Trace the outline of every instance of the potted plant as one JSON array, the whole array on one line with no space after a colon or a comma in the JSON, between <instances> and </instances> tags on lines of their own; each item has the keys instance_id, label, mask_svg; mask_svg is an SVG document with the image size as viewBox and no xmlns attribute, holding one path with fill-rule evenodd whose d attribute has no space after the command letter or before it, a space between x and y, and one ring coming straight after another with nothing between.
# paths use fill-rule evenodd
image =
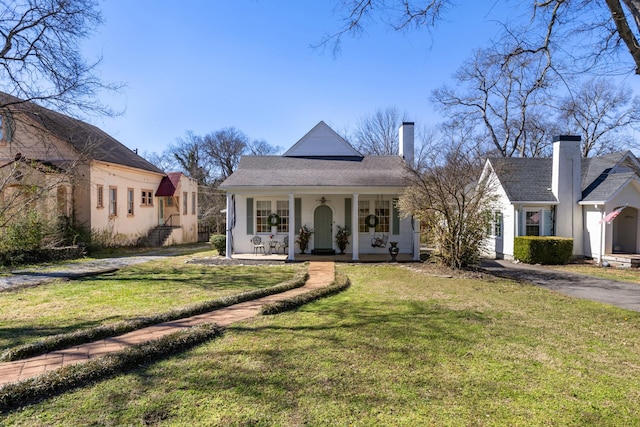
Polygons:
<instances>
[{"instance_id":1,"label":"potted plant","mask_svg":"<svg viewBox=\"0 0 640 427\"><path fill-rule=\"evenodd\" d=\"M349 240L350 232L348 227L344 227L337 225L337 232L335 237L336 239L336 243L339 249L341 254L345 253L346 246L349 244Z\"/></svg>"},{"instance_id":2,"label":"potted plant","mask_svg":"<svg viewBox=\"0 0 640 427\"><path fill-rule=\"evenodd\" d=\"M308 246L310 238L314 231L314 230L305 225L300 228L296 242L299 246L302 254L304 254Z\"/></svg>"}]
</instances>

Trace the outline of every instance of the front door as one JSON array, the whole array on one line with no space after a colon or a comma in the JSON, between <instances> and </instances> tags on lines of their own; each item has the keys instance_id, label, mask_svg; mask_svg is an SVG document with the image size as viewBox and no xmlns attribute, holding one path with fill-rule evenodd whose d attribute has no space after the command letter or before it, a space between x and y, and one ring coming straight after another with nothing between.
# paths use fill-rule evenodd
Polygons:
<instances>
[{"instance_id":1,"label":"front door","mask_svg":"<svg viewBox=\"0 0 640 427\"><path fill-rule=\"evenodd\" d=\"M163 198L159 198L158 201L158 225L162 226L163 224L164 226L164 202Z\"/></svg>"},{"instance_id":2,"label":"front door","mask_svg":"<svg viewBox=\"0 0 640 427\"><path fill-rule=\"evenodd\" d=\"M320 205L315 209L314 216L314 249L332 249L332 211L327 205Z\"/></svg>"}]
</instances>

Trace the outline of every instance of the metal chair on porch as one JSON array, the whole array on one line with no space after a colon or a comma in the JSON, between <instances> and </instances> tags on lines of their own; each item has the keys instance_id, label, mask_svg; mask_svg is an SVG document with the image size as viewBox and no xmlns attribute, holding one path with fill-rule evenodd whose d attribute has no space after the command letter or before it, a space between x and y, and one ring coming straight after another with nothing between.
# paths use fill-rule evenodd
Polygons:
<instances>
[{"instance_id":1,"label":"metal chair on porch","mask_svg":"<svg viewBox=\"0 0 640 427\"><path fill-rule=\"evenodd\" d=\"M282 249L284 255L285 253L286 255L289 245L289 240L288 236L286 236L283 238L283 242L279 244L279 248Z\"/></svg>"},{"instance_id":2,"label":"metal chair on porch","mask_svg":"<svg viewBox=\"0 0 640 427\"><path fill-rule=\"evenodd\" d=\"M262 238L258 236L254 236L251 240L251 241L253 245L253 254L256 255L260 250L264 256L265 254L266 256L265 250L265 246L262 242Z\"/></svg>"}]
</instances>

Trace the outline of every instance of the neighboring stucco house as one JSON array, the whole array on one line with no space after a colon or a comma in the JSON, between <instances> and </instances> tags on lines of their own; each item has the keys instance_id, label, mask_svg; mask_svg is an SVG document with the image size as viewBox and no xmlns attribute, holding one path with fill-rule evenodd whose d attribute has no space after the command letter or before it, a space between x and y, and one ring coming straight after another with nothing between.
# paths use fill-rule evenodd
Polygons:
<instances>
[{"instance_id":1,"label":"neighboring stucco house","mask_svg":"<svg viewBox=\"0 0 640 427\"><path fill-rule=\"evenodd\" d=\"M338 250L334 237L338 226L348 227L352 234L346 251L352 260L359 260L359 254L387 254L390 242L396 242L401 254L411 254L414 259L419 259L419 223L411 217L401 217L395 203L403 189L405 164L413 161L414 123L404 123L400 129L400 154L393 156L363 156L327 125L321 121L281 156L243 156L236 171L221 184L220 188L227 192L227 257L255 251L252 237L259 236L268 251L270 242L276 251L280 247L292 261L301 248L295 243L302 225L314 230L308 251L314 254L330 254ZM289 241L288 247L273 244Z\"/></svg>"},{"instance_id":2,"label":"neighboring stucco house","mask_svg":"<svg viewBox=\"0 0 640 427\"><path fill-rule=\"evenodd\" d=\"M593 258L599 261L615 258L615 254L634 254L640 252L639 226L640 192L640 163L631 151L614 153L592 158L581 158L580 136L560 136L553 139L553 158L495 158L486 160L483 176L489 174L495 180L499 201L493 216L492 236L488 241L489 253L499 258L513 258L514 236L533 235L570 237L574 239L573 255Z\"/></svg>"},{"instance_id":3,"label":"neighboring stucco house","mask_svg":"<svg viewBox=\"0 0 640 427\"><path fill-rule=\"evenodd\" d=\"M197 182L181 174L167 174L98 128L86 123L28 102L24 102L9 95L0 93L0 104L5 106L0 111L0 176L3 180L0 195L5 202L20 189L29 187L40 190L43 196L31 206L50 216L63 215L73 219L75 223L92 230L93 236L113 245L128 245L140 242L156 227L167 225L164 244L197 242Z\"/></svg>"}]
</instances>

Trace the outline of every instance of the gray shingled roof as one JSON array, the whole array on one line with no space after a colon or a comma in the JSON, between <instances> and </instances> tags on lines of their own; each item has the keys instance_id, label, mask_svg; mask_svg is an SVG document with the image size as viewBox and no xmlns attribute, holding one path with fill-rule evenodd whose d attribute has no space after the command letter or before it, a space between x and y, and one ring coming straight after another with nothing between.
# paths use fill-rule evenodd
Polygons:
<instances>
[{"instance_id":1,"label":"gray shingled roof","mask_svg":"<svg viewBox=\"0 0 640 427\"><path fill-rule=\"evenodd\" d=\"M638 179L638 176L632 172L623 173L607 174L598 184L593 190L587 193L583 192L583 197L582 201L587 202L603 202L609 199L613 194L619 190L621 186L630 179Z\"/></svg>"},{"instance_id":2,"label":"gray shingled roof","mask_svg":"<svg viewBox=\"0 0 640 427\"><path fill-rule=\"evenodd\" d=\"M494 158L489 160L511 202L525 202L529 201L552 202L557 201L550 190L552 178L552 158ZM582 159L581 167L582 191L582 200L586 202L604 202L630 178L640 179L635 172L610 173L615 166L627 155L636 158L630 151L612 153L592 158Z\"/></svg>"},{"instance_id":3,"label":"gray shingled roof","mask_svg":"<svg viewBox=\"0 0 640 427\"><path fill-rule=\"evenodd\" d=\"M552 177L552 160L547 158L491 158L489 161L507 195L511 202L557 202L557 200L550 190Z\"/></svg>"},{"instance_id":4,"label":"gray shingled roof","mask_svg":"<svg viewBox=\"0 0 640 427\"><path fill-rule=\"evenodd\" d=\"M164 171L149 162L97 127L84 122L42 107L30 102L25 102L5 93L0 92L0 105L7 105L8 109L16 114L23 113L27 115L43 128L60 139L70 144L80 153L91 159L117 164L148 171L159 173L164 175Z\"/></svg>"},{"instance_id":5,"label":"gray shingled roof","mask_svg":"<svg viewBox=\"0 0 640 427\"><path fill-rule=\"evenodd\" d=\"M366 156L361 161L349 160L337 160L297 158L274 156L243 156L236 171L223 182L220 187L224 189L243 187L338 187L398 187L403 185L404 161L398 156Z\"/></svg>"}]
</instances>

